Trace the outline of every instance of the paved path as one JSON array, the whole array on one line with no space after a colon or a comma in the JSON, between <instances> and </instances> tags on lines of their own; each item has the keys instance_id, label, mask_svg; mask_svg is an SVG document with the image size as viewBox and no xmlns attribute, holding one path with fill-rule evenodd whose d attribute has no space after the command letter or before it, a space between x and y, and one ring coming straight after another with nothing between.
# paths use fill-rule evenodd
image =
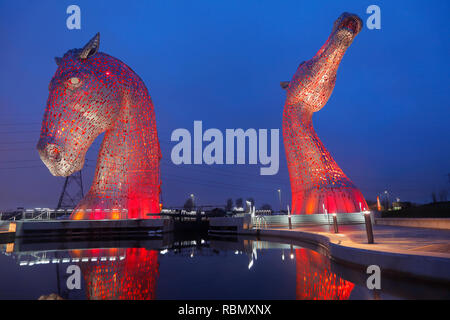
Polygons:
<instances>
[{"instance_id":1,"label":"paved path","mask_svg":"<svg viewBox=\"0 0 450 320\"><path fill-rule=\"evenodd\" d=\"M400 227L373 225L374 235L374 244L367 244L367 238L365 225L347 225L339 226L339 234L335 234L332 225L330 226L300 227L293 230L317 233L329 237L332 241L343 245L357 248L393 252L415 254L423 254L433 256L437 256L450 258L450 230L428 229L420 228Z\"/></svg>"}]
</instances>

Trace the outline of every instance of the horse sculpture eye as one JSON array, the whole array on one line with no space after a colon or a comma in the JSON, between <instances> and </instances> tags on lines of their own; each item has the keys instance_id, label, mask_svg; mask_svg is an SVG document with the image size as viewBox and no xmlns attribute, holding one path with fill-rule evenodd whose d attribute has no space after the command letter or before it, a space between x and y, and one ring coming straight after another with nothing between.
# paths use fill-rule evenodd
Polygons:
<instances>
[{"instance_id":1,"label":"horse sculpture eye","mask_svg":"<svg viewBox=\"0 0 450 320\"><path fill-rule=\"evenodd\" d=\"M74 86L78 86L80 83L80 79L76 77L73 77L69 79L69 83Z\"/></svg>"}]
</instances>

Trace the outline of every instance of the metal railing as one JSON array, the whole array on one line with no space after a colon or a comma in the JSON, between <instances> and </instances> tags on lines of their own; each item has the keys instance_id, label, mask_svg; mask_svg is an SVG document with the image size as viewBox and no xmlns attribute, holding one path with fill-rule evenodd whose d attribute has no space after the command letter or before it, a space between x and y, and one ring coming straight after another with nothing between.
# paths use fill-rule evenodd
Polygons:
<instances>
[{"instance_id":1,"label":"metal railing","mask_svg":"<svg viewBox=\"0 0 450 320\"><path fill-rule=\"evenodd\" d=\"M267 216L258 215L253 217L252 221L255 228L265 228L269 227L276 228L288 228L290 224L293 227L327 225L332 225L333 223L331 214L314 214L312 215L281 215ZM349 213L337 214L337 219L339 224L345 225L352 224L364 224L365 222L363 213ZM289 223L289 216L291 221Z\"/></svg>"},{"instance_id":2,"label":"metal railing","mask_svg":"<svg viewBox=\"0 0 450 320\"><path fill-rule=\"evenodd\" d=\"M255 229L267 229L268 224L267 223L266 217L261 215L256 215L258 216L253 217L253 224Z\"/></svg>"},{"instance_id":3,"label":"metal railing","mask_svg":"<svg viewBox=\"0 0 450 320\"><path fill-rule=\"evenodd\" d=\"M18 211L2 212L0 215L0 221L16 221L21 220L25 221L36 220L52 220L56 219L60 220L63 219L68 218L73 209L63 209L55 210L44 208L46 209L31 209Z\"/></svg>"}]
</instances>

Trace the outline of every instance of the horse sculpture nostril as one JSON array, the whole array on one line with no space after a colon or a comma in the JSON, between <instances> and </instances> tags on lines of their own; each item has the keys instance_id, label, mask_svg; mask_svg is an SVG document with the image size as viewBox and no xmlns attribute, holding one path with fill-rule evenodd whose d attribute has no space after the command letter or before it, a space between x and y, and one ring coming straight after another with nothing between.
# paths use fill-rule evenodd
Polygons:
<instances>
[{"instance_id":1,"label":"horse sculpture nostril","mask_svg":"<svg viewBox=\"0 0 450 320\"><path fill-rule=\"evenodd\" d=\"M61 160L61 152L59 148L55 145L54 144L50 144L46 146L45 151L47 158L53 161L57 161L57 162Z\"/></svg>"},{"instance_id":2,"label":"horse sculpture nostril","mask_svg":"<svg viewBox=\"0 0 450 320\"><path fill-rule=\"evenodd\" d=\"M361 20L358 16L354 15L350 15L343 20L342 25L342 26L352 30L353 33L358 33L360 32L362 23Z\"/></svg>"}]
</instances>

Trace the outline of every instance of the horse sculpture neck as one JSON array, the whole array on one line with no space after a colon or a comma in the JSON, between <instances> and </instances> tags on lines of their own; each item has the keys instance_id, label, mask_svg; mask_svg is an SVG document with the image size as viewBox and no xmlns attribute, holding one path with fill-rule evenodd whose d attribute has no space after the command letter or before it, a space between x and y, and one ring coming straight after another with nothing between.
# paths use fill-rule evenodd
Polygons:
<instances>
[{"instance_id":1,"label":"horse sculpture neck","mask_svg":"<svg viewBox=\"0 0 450 320\"><path fill-rule=\"evenodd\" d=\"M159 201L160 185L159 162L161 156L152 101L142 80L127 66L123 62L108 56L109 66L116 66L108 69L107 76L118 77L114 84L119 95L119 108L114 122L107 129L99 152L94 180L89 192L76 209L72 215L72 219L133 218L147 218L145 214L159 212Z\"/></svg>"},{"instance_id":2,"label":"horse sculpture neck","mask_svg":"<svg viewBox=\"0 0 450 320\"><path fill-rule=\"evenodd\" d=\"M327 102L334 88L337 70L344 54L351 42L334 31L326 42L314 57L310 60L301 64L287 88L287 97L283 115L283 135L291 182L292 200L292 213L299 214L349 212L358 212L367 208L366 202L359 191L347 177L334 160L314 131L312 120L313 113L320 110Z\"/></svg>"},{"instance_id":3,"label":"horse sculpture neck","mask_svg":"<svg viewBox=\"0 0 450 320\"><path fill-rule=\"evenodd\" d=\"M323 144L313 128L312 117L313 113L305 110L299 110L295 107L290 108L286 104L284 115L283 133L291 178L291 189L293 194L303 193L307 190L311 191L327 186L336 187L352 186L352 184L341 169L337 164ZM312 213L316 210L323 211L324 207L319 208L315 205L310 205L308 213Z\"/></svg>"},{"instance_id":4,"label":"horse sculpture neck","mask_svg":"<svg viewBox=\"0 0 450 320\"><path fill-rule=\"evenodd\" d=\"M289 142L288 149L290 150L288 158L296 165L296 172L300 175L293 181L292 188L293 192L306 189L311 189L322 183L324 178L329 181L333 179L339 180L341 184L348 184L349 180L333 159L315 132L312 119L315 110L321 109L328 99L334 87L337 70L343 55L341 49L337 52L327 41L313 59L302 64L291 82L292 92L289 92L283 115L283 135ZM310 83L305 84L304 77L305 72L311 74Z\"/></svg>"}]
</instances>

